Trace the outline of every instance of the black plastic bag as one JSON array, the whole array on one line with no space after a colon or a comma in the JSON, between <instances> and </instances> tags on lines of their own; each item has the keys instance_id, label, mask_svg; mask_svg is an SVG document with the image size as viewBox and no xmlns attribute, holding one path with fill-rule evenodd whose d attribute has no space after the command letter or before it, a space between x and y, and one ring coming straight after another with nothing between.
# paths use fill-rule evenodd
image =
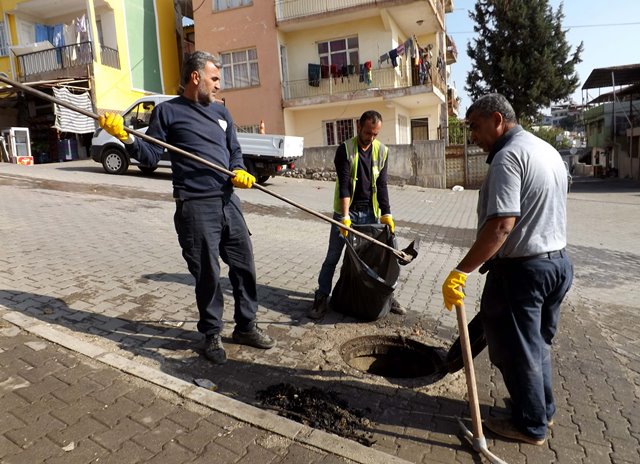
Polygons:
<instances>
[{"instance_id":1,"label":"black plastic bag","mask_svg":"<svg viewBox=\"0 0 640 464\"><path fill-rule=\"evenodd\" d=\"M391 300L399 275L400 269L396 255L392 252L353 234L349 234L346 240L346 249L339 278L333 290L331 298L331 306L333 310L366 321L372 321L388 315L391 305ZM353 228L383 243L395 248L395 239L386 225L382 224L371 224L367 225L354 225Z\"/></svg>"}]
</instances>

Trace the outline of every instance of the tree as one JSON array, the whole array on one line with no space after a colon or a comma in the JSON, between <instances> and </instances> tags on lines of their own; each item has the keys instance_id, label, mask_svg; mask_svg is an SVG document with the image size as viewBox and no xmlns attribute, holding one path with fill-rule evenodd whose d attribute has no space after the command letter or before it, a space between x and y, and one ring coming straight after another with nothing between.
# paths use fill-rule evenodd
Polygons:
<instances>
[{"instance_id":1,"label":"tree","mask_svg":"<svg viewBox=\"0 0 640 464\"><path fill-rule=\"evenodd\" d=\"M546 141L557 149L567 148L571 148L571 142L563 136L563 130L559 128L555 127L541 127L534 131L535 135L542 139Z\"/></svg>"},{"instance_id":2,"label":"tree","mask_svg":"<svg viewBox=\"0 0 640 464\"><path fill-rule=\"evenodd\" d=\"M448 120L449 140L449 144L457 144L459 145L464 144L464 122L454 116L449 116Z\"/></svg>"},{"instance_id":3,"label":"tree","mask_svg":"<svg viewBox=\"0 0 640 464\"><path fill-rule=\"evenodd\" d=\"M475 22L474 30L479 36L467 45L467 54L471 58L473 69L468 73L465 88L474 99L491 92L501 92L512 104L519 120L533 120L541 108L548 107L552 102L566 99L577 87L580 81L574 67L582 61L580 56L583 49L583 42L578 46L572 55L562 27L562 21L564 17L562 3L555 13L547 0L477 0L474 12L468 13Z\"/></svg>"},{"instance_id":4,"label":"tree","mask_svg":"<svg viewBox=\"0 0 640 464\"><path fill-rule=\"evenodd\" d=\"M565 117L558 122L559 126L563 129L568 131L572 131L576 130L576 126L578 125L578 119L575 115L571 115Z\"/></svg>"}]
</instances>

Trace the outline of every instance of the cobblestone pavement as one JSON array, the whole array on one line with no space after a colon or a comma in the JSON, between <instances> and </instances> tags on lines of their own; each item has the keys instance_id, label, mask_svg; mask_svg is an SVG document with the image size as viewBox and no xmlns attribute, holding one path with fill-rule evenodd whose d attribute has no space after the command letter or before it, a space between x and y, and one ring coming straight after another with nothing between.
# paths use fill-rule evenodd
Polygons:
<instances>
[{"instance_id":1,"label":"cobblestone pavement","mask_svg":"<svg viewBox=\"0 0 640 464\"><path fill-rule=\"evenodd\" d=\"M415 462L478 462L478 457L459 435L455 418L468 416L463 374L404 380L386 379L359 372L341 360L340 345L360 335L402 335L445 350L457 335L455 315L442 309L440 283L465 253L474 236L476 193L394 186L389 190L401 248L416 236L422 240L419 257L403 269L395 296L409 313L364 324L331 312L320 324L306 318L327 243L328 225L259 191L239 191L253 240L258 274L261 324L280 344L266 353L231 343L232 317L227 308L224 336L230 360L224 367L213 367L201 356L192 286L173 231L170 178L166 171L147 178L132 169L124 176L108 176L91 160L28 167L0 164L0 207L4 240L0 253L0 306L5 323L0 354L0 400L3 404L0 437L0 461L30 462L31 454L48 448L51 462L91 462L124 454L144 462L190 462L220 453L218 462L250 462L265 462L340 462L344 458L367 463L384 456ZM640 461L640 345L635 317L639 309L636 276L640 268L640 185L624 181L576 181L569 198L569 250L576 268L575 284L563 308L561 327L554 346L558 416L547 443L542 448L496 440L487 432L489 448L507 462L632 463ZM353 407L367 410L376 443L369 448L311 440L289 421L272 426L250 418L271 416L253 407L257 390L279 382L337 390ZM267 187L312 208L328 213L333 184L277 177ZM475 360L482 416L505 414L507 391L484 353ZM104 403L120 414L108 423L97 418L98 410L78 406L116 382L128 392ZM193 378L208 378L217 385L216 400L204 405L191 398ZM470 276L467 287L467 317L474 316L483 282L477 273ZM244 430L233 446L224 443L224 427L234 423ZM187 412L199 434L171 417ZM42 412L44 423L32 428L29 415L21 410ZM145 422L144 412L149 407L168 411ZM181 383L174 390L159 388L169 378ZM241 401L247 408L226 406L225 397ZM117 407L119 397L131 401L131 409ZM138 437L158 431L152 444ZM74 349L75 343L96 348L97 352ZM226 303L232 302L229 282L225 280ZM154 371L161 381L144 386ZM276 450L263 444L276 439ZM78 447L66 452L70 440ZM120 361L104 366L115 355ZM63 336L48 337L52 329Z\"/></svg>"}]
</instances>

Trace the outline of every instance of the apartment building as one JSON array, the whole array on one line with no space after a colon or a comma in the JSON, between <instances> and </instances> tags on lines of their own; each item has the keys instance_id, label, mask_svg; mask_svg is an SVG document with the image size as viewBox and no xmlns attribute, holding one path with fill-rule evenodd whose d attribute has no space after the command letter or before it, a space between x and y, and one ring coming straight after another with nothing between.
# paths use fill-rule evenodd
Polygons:
<instances>
[{"instance_id":1,"label":"apartment building","mask_svg":"<svg viewBox=\"0 0 640 464\"><path fill-rule=\"evenodd\" d=\"M264 120L267 132L303 136L307 147L335 145L355 134L355 122L364 110L374 109L382 114L384 122L379 139L385 144L405 144L417 140L441 139L447 124L447 67L454 62L457 51L445 32L445 13L453 10L452 1L434 0L282 0L268 1L246 0L214 0L194 9L195 47L219 55L223 63L223 95L237 125L243 130L254 130Z\"/></svg>"},{"instance_id":2,"label":"apartment building","mask_svg":"<svg viewBox=\"0 0 640 464\"><path fill-rule=\"evenodd\" d=\"M137 98L150 93L176 93L179 85L179 53L181 26L177 25L174 3L166 0L0 0L0 71L16 80L95 112L121 111ZM0 120L0 126L24 126L30 128L31 144L34 152L49 154L47 161L57 161L56 151L62 139L72 141L63 146L77 148L81 155L85 152L95 126L92 119L76 115L64 118L63 110L43 100L28 95L16 94L11 87L1 87L0 92L0 105L3 109L3 116Z\"/></svg>"},{"instance_id":3,"label":"apartment building","mask_svg":"<svg viewBox=\"0 0 640 464\"><path fill-rule=\"evenodd\" d=\"M640 179L640 63L620 66L594 69L581 87L588 100L583 115L587 144L591 152L591 163L594 167L594 175L607 174L627 178ZM590 90L598 92L598 96L592 99L588 99Z\"/></svg>"}]
</instances>

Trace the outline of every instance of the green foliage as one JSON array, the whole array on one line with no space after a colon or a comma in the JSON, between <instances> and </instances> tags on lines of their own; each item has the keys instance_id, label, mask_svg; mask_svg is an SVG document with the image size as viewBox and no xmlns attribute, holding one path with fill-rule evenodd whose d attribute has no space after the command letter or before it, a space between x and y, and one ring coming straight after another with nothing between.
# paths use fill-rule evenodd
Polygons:
<instances>
[{"instance_id":1,"label":"green foliage","mask_svg":"<svg viewBox=\"0 0 640 464\"><path fill-rule=\"evenodd\" d=\"M572 115L564 118L559 121L559 126L563 129L569 131L574 131L579 122L577 116Z\"/></svg>"},{"instance_id":2,"label":"green foliage","mask_svg":"<svg viewBox=\"0 0 640 464\"><path fill-rule=\"evenodd\" d=\"M553 102L565 99L578 87L579 79L574 66L581 62L582 42L572 55L562 27L563 12L561 4L555 13L547 0L477 0L474 12L468 13L476 24L473 29L479 37L467 44L467 53L473 64L473 69L468 73L465 88L474 99L491 92L499 92L506 96L512 104L520 122L533 119L541 108L548 106Z\"/></svg>"},{"instance_id":3,"label":"green foliage","mask_svg":"<svg viewBox=\"0 0 640 464\"><path fill-rule=\"evenodd\" d=\"M464 121L461 120L454 116L449 116L448 122L449 140L449 144L458 145L464 144Z\"/></svg>"},{"instance_id":4,"label":"green foliage","mask_svg":"<svg viewBox=\"0 0 640 464\"><path fill-rule=\"evenodd\" d=\"M564 131L563 129L556 127L541 127L536 131L532 131L535 135L544 140L553 146L557 149L566 148L572 147L570 141L563 137L558 142L557 140L558 136L562 136Z\"/></svg>"}]
</instances>

